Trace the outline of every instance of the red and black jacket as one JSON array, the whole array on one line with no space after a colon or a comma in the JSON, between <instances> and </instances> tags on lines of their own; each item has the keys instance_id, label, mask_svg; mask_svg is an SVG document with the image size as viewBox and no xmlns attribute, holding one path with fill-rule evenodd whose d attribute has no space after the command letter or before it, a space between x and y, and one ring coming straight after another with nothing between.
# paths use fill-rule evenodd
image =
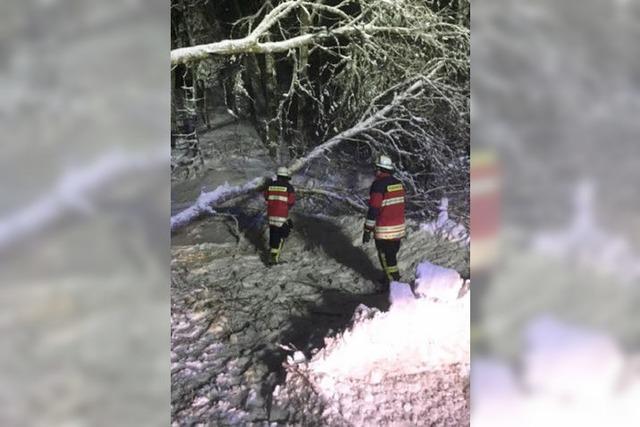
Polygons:
<instances>
[{"instance_id":1,"label":"red and black jacket","mask_svg":"<svg viewBox=\"0 0 640 427\"><path fill-rule=\"evenodd\" d=\"M295 192L293 186L286 179L278 177L278 178L267 183L267 185L264 191L264 196L267 203L267 211L270 226L282 227L287 220L289 210L295 203Z\"/></svg>"},{"instance_id":2,"label":"red and black jacket","mask_svg":"<svg viewBox=\"0 0 640 427\"><path fill-rule=\"evenodd\" d=\"M374 238L382 240L397 240L405 237L405 191L403 185L399 180L389 173L383 172L378 172L376 178L371 187L370 193L369 208L365 224L365 230L374 232Z\"/></svg>"}]
</instances>

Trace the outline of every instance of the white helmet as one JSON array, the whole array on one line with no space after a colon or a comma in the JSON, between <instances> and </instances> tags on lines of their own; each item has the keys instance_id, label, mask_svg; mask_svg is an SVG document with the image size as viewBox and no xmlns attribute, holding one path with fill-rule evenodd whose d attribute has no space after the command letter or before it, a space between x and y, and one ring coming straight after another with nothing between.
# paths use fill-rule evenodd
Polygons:
<instances>
[{"instance_id":1,"label":"white helmet","mask_svg":"<svg viewBox=\"0 0 640 427\"><path fill-rule=\"evenodd\" d=\"M392 161L388 156L384 155L380 155L376 164L377 167L387 170L393 170L394 168Z\"/></svg>"},{"instance_id":2,"label":"white helmet","mask_svg":"<svg viewBox=\"0 0 640 427\"><path fill-rule=\"evenodd\" d=\"M287 167L282 166L277 168L277 176L290 177L290 175L289 171Z\"/></svg>"}]
</instances>

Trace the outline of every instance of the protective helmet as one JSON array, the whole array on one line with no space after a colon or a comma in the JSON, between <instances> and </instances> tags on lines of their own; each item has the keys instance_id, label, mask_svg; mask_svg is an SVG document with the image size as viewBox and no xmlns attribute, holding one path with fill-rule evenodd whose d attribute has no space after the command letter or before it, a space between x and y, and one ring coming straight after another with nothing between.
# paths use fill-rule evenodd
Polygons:
<instances>
[{"instance_id":1,"label":"protective helmet","mask_svg":"<svg viewBox=\"0 0 640 427\"><path fill-rule=\"evenodd\" d=\"M290 174L288 168L283 166L277 168L277 176L281 176L285 177L290 178Z\"/></svg>"},{"instance_id":2,"label":"protective helmet","mask_svg":"<svg viewBox=\"0 0 640 427\"><path fill-rule=\"evenodd\" d=\"M376 161L376 166L382 169L392 171L394 168L392 161L388 156L384 155L379 155L377 163Z\"/></svg>"}]
</instances>

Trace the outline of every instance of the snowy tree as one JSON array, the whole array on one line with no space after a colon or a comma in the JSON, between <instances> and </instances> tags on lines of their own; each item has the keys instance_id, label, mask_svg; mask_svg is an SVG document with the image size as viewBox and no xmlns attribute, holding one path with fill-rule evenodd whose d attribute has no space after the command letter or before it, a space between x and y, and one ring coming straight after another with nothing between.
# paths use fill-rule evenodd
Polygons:
<instances>
[{"instance_id":1,"label":"snowy tree","mask_svg":"<svg viewBox=\"0 0 640 427\"><path fill-rule=\"evenodd\" d=\"M173 76L195 69L195 87L207 68L218 67L217 78L225 81L225 105L237 116L250 116L274 160L287 163L295 173L315 158L340 150L356 162L384 153L392 156L399 166L400 176L410 192L414 210L436 212L439 197L445 195L452 199L452 214L465 222L468 210L469 94L469 58L468 2L445 3L410 0L371 0L314 2L291 0L219 6L227 28L218 32L222 40L202 42L194 32L196 19L182 16L177 21L174 40L182 27L192 27L191 36L183 36L171 52ZM256 180L225 192L222 199L205 195L190 213L172 219L172 228L216 204L258 189L264 180ZM200 9L211 12L215 6L196 1L176 0L173 6L179 11ZM191 163L197 164L200 151L191 144L189 152L181 152L182 159L193 157ZM346 190L341 196L357 206L357 197ZM249 99L250 107L242 109L237 101L242 98ZM174 85L174 101L180 97L178 86Z\"/></svg>"}]
</instances>

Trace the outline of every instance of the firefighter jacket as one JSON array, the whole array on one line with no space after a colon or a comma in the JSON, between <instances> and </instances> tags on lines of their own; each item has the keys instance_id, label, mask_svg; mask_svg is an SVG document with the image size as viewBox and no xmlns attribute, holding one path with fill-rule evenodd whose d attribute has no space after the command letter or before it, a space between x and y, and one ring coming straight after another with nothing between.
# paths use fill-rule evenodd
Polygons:
<instances>
[{"instance_id":1,"label":"firefighter jacket","mask_svg":"<svg viewBox=\"0 0 640 427\"><path fill-rule=\"evenodd\" d=\"M397 240L405 237L405 192L402 183L390 173L378 172L375 180L371 186L369 204L369 208L365 224L365 230L374 232L374 238L380 240Z\"/></svg>"},{"instance_id":2,"label":"firefighter jacket","mask_svg":"<svg viewBox=\"0 0 640 427\"><path fill-rule=\"evenodd\" d=\"M267 210L269 225L271 226L282 227L288 219L288 215L289 209L295 204L295 194L293 186L289 182L288 180L278 177L275 181L273 180L268 183L264 192L264 196L267 203Z\"/></svg>"}]
</instances>

